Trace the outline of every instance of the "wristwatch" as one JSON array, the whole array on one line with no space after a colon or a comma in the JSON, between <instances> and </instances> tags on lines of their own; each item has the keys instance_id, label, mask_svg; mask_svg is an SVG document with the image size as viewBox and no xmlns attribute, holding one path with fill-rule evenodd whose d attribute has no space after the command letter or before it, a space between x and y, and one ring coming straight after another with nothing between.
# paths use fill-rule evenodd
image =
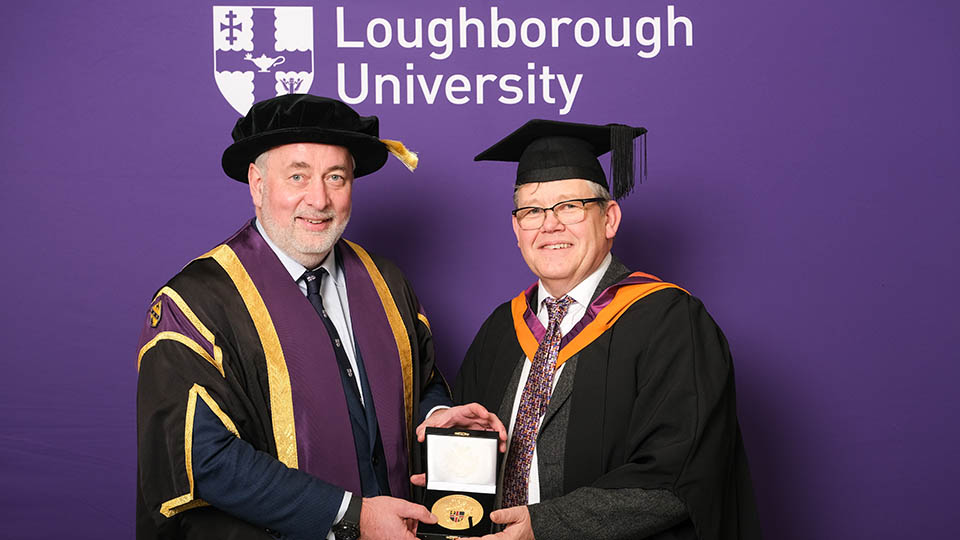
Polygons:
<instances>
[{"instance_id":1,"label":"wristwatch","mask_svg":"<svg viewBox=\"0 0 960 540\"><path fill-rule=\"evenodd\" d=\"M331 529L336 540L358 540L360 537L360 518L362 502L362 497L353 494L343 517L337 524L333 525Z\"/></svg>"}]
</instances>

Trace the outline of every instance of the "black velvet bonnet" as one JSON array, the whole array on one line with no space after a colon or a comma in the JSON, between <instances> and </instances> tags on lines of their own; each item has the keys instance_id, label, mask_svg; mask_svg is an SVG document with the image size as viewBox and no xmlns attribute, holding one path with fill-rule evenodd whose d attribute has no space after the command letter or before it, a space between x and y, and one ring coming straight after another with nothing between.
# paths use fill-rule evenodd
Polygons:
<instances>
[{"instance_id":1,"label":"black velvet bonnet","mask_svg":"<svg viewBox=\"0 0 960 540\"><path fill-rule=\"evenodd\" d=\"M387 158L388 148L379 138L379 122L376 116L361 116L350 107L342 102L334 99L304 94L288 94L259 102L253 105L247 114L237 121L232 132L234 143L225 150L222 157L222 167L226 174L233 179L246 183L249 165L262 153L271 148L287 144L305 142L328 144L347 147L356 162L355 178L374 172L383 166Z\"/></svg>"}]
</instances>

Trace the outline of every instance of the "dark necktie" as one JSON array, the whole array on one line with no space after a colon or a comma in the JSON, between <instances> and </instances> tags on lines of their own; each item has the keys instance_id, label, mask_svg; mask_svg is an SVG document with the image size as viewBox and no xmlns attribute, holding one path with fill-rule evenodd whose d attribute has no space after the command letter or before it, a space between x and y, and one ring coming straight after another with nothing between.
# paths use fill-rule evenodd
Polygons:
<instances>
[{"instance_id":1,"label":"dark necktie","mask_svg":"<svg viewBox=\"0 0 960 540\"><path fill-rule=\"evenodd\" d=\"M377 422L374 401L370 392L369 381L365 374L360 350L356 350L356 363L358 372L354 371L346 354L345 347L352 344L342 340L324 307L320 291L321 281L327 273L325 269L321 268L314 271L305 272L303 277L307 286L307 297L319 315L328 332L339 368L352 428L359 469L362 495L368 497L379 495L390 495L387 462ZM358 387L358 381L362 386L362 392ZM361 401L361 392L365 400Z\"/></svg>"},{"instance_id":2,"label":"dark necktie","mask_svg":"<svg viewBox=\"0 0 960 540\"><path fill-rule=\"evenodd\" d=\"M323 267L313 271L306 271L303 276L307 286L307 298L320 316L329 334L339 367L349 383L350 389L359 400L360 395L356 380L356 375L350 363L344 348L347 344L342 341L332 321L325 310L320 292L320 287L323 276L328 274Z\"/></svg>"},{"instance_id":3,"label":"dark necktie","mask_svg":"<svg viewBox=\"0 0 960 540\"><path fill-rule=\"evenodd\" d=\"M571 297L565 296L558 300L550 298L546 299L549 320L546 332L534 356L527 380L524 386L514 426L509 450L505 467L503 508L526 505L528 501L528 487L532 461L540 418L545 414L550 399L561 337L560 325L572 301Z\"/></svg>"}]
</instances>

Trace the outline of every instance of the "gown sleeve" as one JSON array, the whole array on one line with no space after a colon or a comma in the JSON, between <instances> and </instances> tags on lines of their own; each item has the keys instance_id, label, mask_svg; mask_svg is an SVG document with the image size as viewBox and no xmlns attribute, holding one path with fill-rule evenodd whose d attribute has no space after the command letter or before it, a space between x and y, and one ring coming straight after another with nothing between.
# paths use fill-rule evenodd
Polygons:
<instances>
[{"instance_id":1,"label":"gown sleeve","mask_svg":"<svg viewBox=\"0 0 960 540\"><path fill-rule=\"evenodd\" d=\"M212 336L223 334L210 320L201 322L185 300L170 288L155 299L141 336L138 358L137 424L138 436L138 506L149 519L138 516L138 527L168 530L179 528L184 538L201 537L213 529L242 538L270 538L266 528L293 538L321 537L327 532L342 500L344 491L296 469L289 468L270 453L256 409L244 387L242 369L231 348Z\"/></svg>"},{"instance_id":2,"label":"gown sleeve","mask_svg":"<svg viewBox=\"0 0 960 540\"><path fill-rule=\"evenodd\" d=\"M606 445L622 445L622 464L608 469L585 485L606 489L631 488L667 490L678 498L686 508L699 540L715 540L759 538L753 495L737 420L733 368L727 340L698 299L680 291L661 292L652 316L639 310L627 314L617 323L618 331L650 337L634 346L622 345L610 363L628 366L635 362L635 379L624 382L606 382L608 394L614 388L629 398L606 396L607 406L619 399L630 399L628 413L619 418L604 417L607 424L620 424L611 432L622 434L622 443L604 441ZM571 415L571 426L589 425L590 408L580 408ZM569 433L568 449L588 444Z\"/></svg>"}]
</instances>

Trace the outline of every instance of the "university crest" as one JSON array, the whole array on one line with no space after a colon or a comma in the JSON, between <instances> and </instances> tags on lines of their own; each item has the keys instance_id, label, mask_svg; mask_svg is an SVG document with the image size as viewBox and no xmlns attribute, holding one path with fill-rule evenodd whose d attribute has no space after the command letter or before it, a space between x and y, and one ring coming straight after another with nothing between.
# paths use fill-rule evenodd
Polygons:
<instances>
[{"instance_id":1,"label":"university crest","mask_svg":"<svg viewBox=\"0 0 960 540\"><path fill-rule=\"evenodd\" d=\"M244 116L254 102L289 93L308 93L314 76L314 55L313 8L300 6L267 7L245 6L213 6L214 75L219 90L230 105Z\"/></svg>"}]
</instances>

